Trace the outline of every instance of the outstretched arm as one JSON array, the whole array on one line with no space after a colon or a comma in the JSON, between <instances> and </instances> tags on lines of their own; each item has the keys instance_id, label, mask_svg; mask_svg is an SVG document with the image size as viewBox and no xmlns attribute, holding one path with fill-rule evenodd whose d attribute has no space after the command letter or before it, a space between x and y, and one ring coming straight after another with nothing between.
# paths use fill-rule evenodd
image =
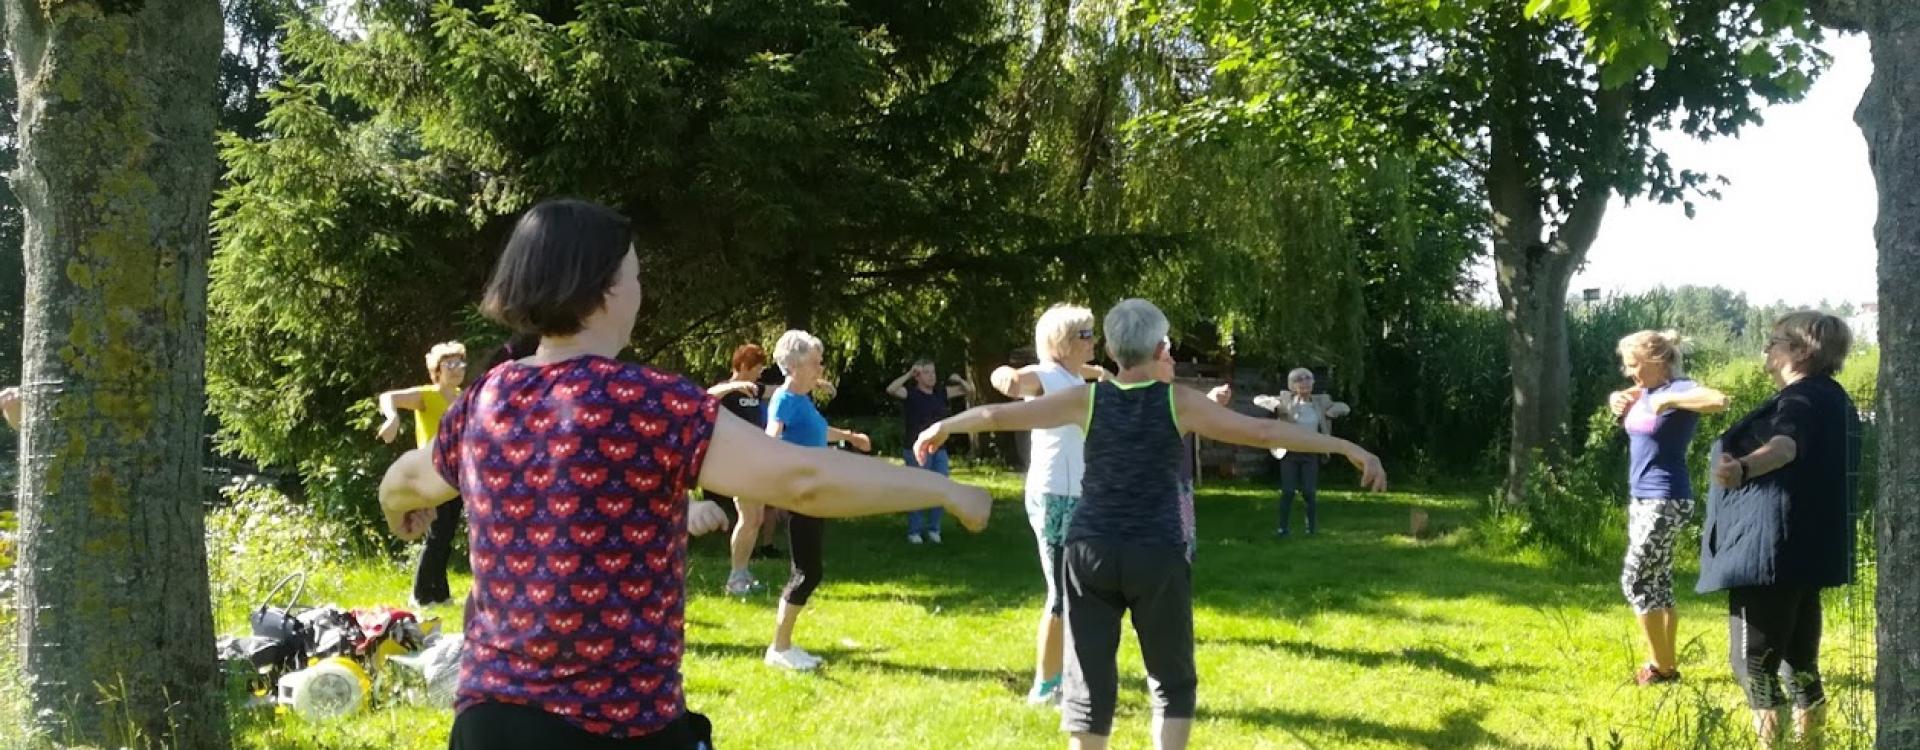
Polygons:
<instances>
[{"instance_id":1,"label":"outstretched arm","mask_svg":"<svg viewBox=\"0 0 1920 750\"><path fill-rule=\"evenodd\" d=\"M950 384L947 388L947 395L949 399L965 398L974 394L975 388L972 383L956 372L949 377Z\"/></svg>"},{"instance_id":2,"label":"outstretched arm","mask_svg":"<svg viewBox=\"0 0 1920 750\"><path fill-rule=\"evenodd\" d=\"M1089 413L1092 386L1082 385L1033 400L980 406L938 422L921 433L915 444L916 457L923 462L941 447L951 435L984 432L1033 430L1072 425L1082 426Z\"/></svg>"},{"instance_id":3,"label":"outstretched arm","mask_svg":"<svg viewBox=\"0 0 1920 750\"><path fill-rule=\"evenodd\" d=\"M1198 391L1177 385L1174 389L1175 406L1182 428L1213 440L1261 448L1281 448L1312 453L1331 453L1343 455L1362 472L1362 486L1378 491L1385 489L1386 477L1377 457L1349 441L1302 428L1288 421L1255 418L1240 414L1217 403Z\"/></svg>"},{"instance_id":4,"label":"outstretched arm","mask_svg":"<svg viewBox=\"0 0 1920 750\"><path fill-rule=\"evenodd\" d=\"M698 479L699 486L719 494L752 498L770 505L818 517L845 517L942 507L958 516L966 527L977 532L986 522L992 500L985 490L957 484L940 475L838 451L796 446L761 435L752 425L730 414L722 414Z\"/></svg>"},{"instance_id":5,"label":"outstretched arm","mask_svg":"<svg viewBox=\"0 0 1920 750\"><path fill-rule=\"evenodd\" d=\"M1010 398L1021 398L1040 395L1042 387L1037 370L1031 366L1016 368L1004 365L995 369L990 376L990 383L994 388Z\"/></svg>"},{"instance_id":6,"label":"outstretched arm","mask_svg":"<svg viewBox=\"0 0 1920 750\"><path fill-rule=\"evenodd\" d=\"M1649 405L1657 415L1668 409L1678 409L1707 414L1725 411L1730 406L1730 397L1716 389L1705 387L1696 387L1676 393L1658 393L1650 397Z\"/></svg>"},{"instance_id":7,"label":"outstretched arm","mask_svg":"<svg viewBox=\"0 0 1920 750\"><path fill-rule=\"evenodd\" d=\"M412 540L424 534L432 519L431 511L457 494L456 488L446 482L434 468L431 447L409 450L391 465L384 475L378 491L379 503L391 530L403 539Z\"/></svg>"}]
</instances>

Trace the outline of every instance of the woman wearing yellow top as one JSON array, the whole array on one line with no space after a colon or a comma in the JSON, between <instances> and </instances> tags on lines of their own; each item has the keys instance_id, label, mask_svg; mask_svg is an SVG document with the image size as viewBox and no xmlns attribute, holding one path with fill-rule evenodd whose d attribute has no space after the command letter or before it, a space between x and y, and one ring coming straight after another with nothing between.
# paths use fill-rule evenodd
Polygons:
<instances>
[{"instance_id":1,"label":"woman wearing yellow top","mask_svg":"<svg viewBox=\"0 0 1920 750\"><path fill-rule=\"evenodd\" d=\"M443 416L451 403L457 399L466 375L466 349L461 342L445 342L432 347L425 357L432 382L427 385L382 393L379 397L379 409L385 420L377 432L381 440L390 443L397 437L401 420L396 409L407 409L413 411L417 446L424 447L432 444ZM448 603L452 598L446 571L452 552L452 542L463 507L461 500L457 497L438 506L429 529L413 582L412 603L417 607Z\"/></svg>"}]
</instances>

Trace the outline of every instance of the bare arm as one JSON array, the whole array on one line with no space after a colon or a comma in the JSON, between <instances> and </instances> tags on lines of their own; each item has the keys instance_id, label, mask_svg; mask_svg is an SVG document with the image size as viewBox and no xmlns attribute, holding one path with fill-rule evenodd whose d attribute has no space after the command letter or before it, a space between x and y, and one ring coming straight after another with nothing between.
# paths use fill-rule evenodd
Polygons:
<instances>
[{"instance_id":1,"label":"bare arm","mask_svg":"<svg viewBox=\"0 0 1920 750\"><path fill-rule=\"evenodd\" d=\"M910 370L898 377L886 387L886 393L891 396L897 399L903 400L907 398L906 382L915 376L916 370Z\"/></svg>"},{"instance_id":2,"label":"bare arm","mask_svg":"<svg viewBox=\"0 0 1920 750\"><path fill-rule=\"evenodd\" d=\"M965 398L974 394L975 390L973 384L957 373L950 377L951 384L946 390L949 399Z\"/></svg>"},{"instance_id":3,"label":"bare arm","mask_svg":"<svg viewBox=\"0 0 1920 750\"><path fill-rule=\"evenodd\" d=\"M380 505L392 531L404 539L415 539L425 532L429 519L422 512L429 512L457 494L456 488L446 482L434 469L431 448L418 448L406 452L387 469L378 491Z\"/></svg>"},{"instance_id":4,"label":"bare arm","mask_svg":"<svg viewBox=\"0 0 1920 750\"><path fill-rule=\"evenodd\" d=\"M411 390L398 390L382 393L378 399L380 412L385 418L383 422L377 429L377 435L382 441L390 443L397 437L400 423L396 408L403 408L419 412L424 406L423 398L419 392Z\"/></svg>"},{"instance_id":5,"label":"bare arm","mask_svg":"<svg viewBox=\"0 0 1920 750\"><path fill-rule=\"evenodd\" d=\"M8 425L16 430L20 427L22 406L22 396L17 386L0 389L0 416L3 416Z\"/></svg>"},{"instance_id":6,"label":"bare arm","mask_svg":"<svg viewBox=\"0 0 1920 750\"><path fill-rule=\"evenodd\" d=\"M1112 376L1103 367L1093 364L1088 364L1080 366L1079 373L1083 379L1096 382L1105 380Z\"/></svg>"},{"instance_id":7,"label":"bare arm","mask_svg":"<svg viewBox=\"0 0 1920 750\"><path fill-rule=\"evenodd\" d=\"M1716 389L1705 387L1697 387L1677 393L1659 393L1651 396L1649 404L1656 414L1660 413L1668 409L1678 409L1707 414L1725 411L1730 406L1730 397Z\"/></svg>"},{"instance_id":8,"label":"bare arm","mask_svg":"<svg viewBox=\"0 0 1920 750\"><path fill-rule=\"evenodd\" d=\"M411 390L396 390L382 393L379 397L379 411L387 420L398 420L398 415L396 409L405 409L415 411L421 410L424 406L421 394Z\"/></svg>"},{"instance_id":9,"label":"bare arm","mask_svg":"<svg viewBox=\"0 0 1920 750\"><path fill-rule=\"evenodd\" d=\"M863 453L871 451L871 440L865 433L828 426L828 437L830 441L843 441L851 443Z\"/></svg>"},{"instance_id":10,"label":"bare arm","mask_svg":"<svg viewBox=\"0 0 1920 750\"><path fill-rule=\"evenodd\" d=\"M758 434L752 425L730 414L722 414L698 479L699 486L719 494L750 498L778 507L818 517L844 517L892 513L942 506L957 516L970 530L984 528L991 499L984 490L956 484L934 473L891 464L839 451L802 448Z\"/></svg>"},{"instance_id":11,"label":"bare arm","mask_svg":"<svg viewBox=\"0 0 1920 750\"><path fill-rule=\"evenodd\" d=\"M719 397L730 393L739 392L757 396L763 391L760 384L749 381L734 380L717 384L709 388L706 392L711 396Z\"/></svg>"},{"instance_id":12,"label":"bare arm","mask_svg":"<svg viewBox=\"0 0 1920 750\"><path fill-rule=\"evenodd\" d=\"M1091 386L1084 385L1046 395L1034 400L979 406L943 420L930 428L922 436L939 431L943 436L984 432L1019 431L1076 425L1084 427L1091 396Z\"/></svg>"},{"instance_id":13,"label":"bare arm","mask_svg":"<svg viewBox=\"0 0 1920 750\"><path fill-rule=\"evenodd\" d=\"M1276 395L1256 395L1252 400L1253 404L1258 407L1264 409L1277 412L1281 410L1282 404L1280 397Z\"/></svg>"},{"instance_id":14,"label":"bare arm","mask_svg":"<svg viewBox=\"0 0 1920 750\"><path fill-rule=\"evenodd\" d=\"M1385 488L1385 475L1377 457L1349 441L1302 428L1288 421L1255 418L1240 414L1211 400L1204 394L1190 388L1176 386L1174 390L1175 406L1182 428L1212 440L1262 448L1282 448L1312 453L1332 453L1344 456L1362 472L1362 486L1380 490Z\"/></svg>"},{"instance_id":15,"label":"bare arm","mask_svg":"<svg viewBox=\"0 0 1920 750\"><path fill-rule=\"evenodd\" d=\"M996 390L1009 397L1017 399L1040 394L1043 388L1036 370L1031 367L1014 368L1009 366L1002 366L995 369L990 378L990 382Z\"/></svg>"},{"instance_id":16,"label":"bare arm","mask_svg":"<svg viewBox=\"0 0 1920 750\"><path fill-rule=\"evenodd\" d=\"M1713 469L1715 477L1723 487L1736 488L1759 477L1783 468L1793 462L1797 456L1797 443L1793 438L1783 435L1777 435L1759 448L1743 457L1738 457L1725 453L1716 459Z\"/></svg>"}]
</instances>

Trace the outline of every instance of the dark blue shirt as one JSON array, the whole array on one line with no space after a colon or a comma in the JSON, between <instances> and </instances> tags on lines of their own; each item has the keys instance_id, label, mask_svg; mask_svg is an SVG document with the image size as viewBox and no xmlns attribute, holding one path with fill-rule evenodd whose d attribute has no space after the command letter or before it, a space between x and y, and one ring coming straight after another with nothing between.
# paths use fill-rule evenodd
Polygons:
<instances>
[{"instance_id":1,"label":"dark blue shirt","mask_svg":"<svg viewBox=\"0 0 1920 750\"><path fill-rule=\"evenodd\" d=\"M906 396L903 403L905 438L910 441L914 439L924 430L949 415L948 392L944 385L936 385L932 392L923 391L916 382L906 385Z\"/></svg>"}]
</instances>

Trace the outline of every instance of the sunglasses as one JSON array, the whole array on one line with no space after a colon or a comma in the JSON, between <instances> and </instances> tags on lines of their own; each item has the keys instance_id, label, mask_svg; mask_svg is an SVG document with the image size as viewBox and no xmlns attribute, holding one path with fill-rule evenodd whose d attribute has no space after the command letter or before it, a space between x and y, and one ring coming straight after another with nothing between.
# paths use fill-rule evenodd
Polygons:
<instances>
[{"instance_id":1,"label":"sunglasses","mask_svg":"<svg viewBox=\"0 0 1920 750\"><path fill-rule=\"evenodd\" d=\"M1076 332L1077 338L1081 340L1093 340L1096 336L1096 332L1092 329L1082 329Z\"/></svg>"},{"instance_id":2,"label":"sunglasses","mask_svg":"<svg viewBox=\"0 0 1920 750\"><path fill-rule=\"evenodd\" d=\"M441 362L441 367L449 369L462 370L466 369L468 366L465 361L457 360L453 360L449 361Z\"/></svg>"}]
</instances>

